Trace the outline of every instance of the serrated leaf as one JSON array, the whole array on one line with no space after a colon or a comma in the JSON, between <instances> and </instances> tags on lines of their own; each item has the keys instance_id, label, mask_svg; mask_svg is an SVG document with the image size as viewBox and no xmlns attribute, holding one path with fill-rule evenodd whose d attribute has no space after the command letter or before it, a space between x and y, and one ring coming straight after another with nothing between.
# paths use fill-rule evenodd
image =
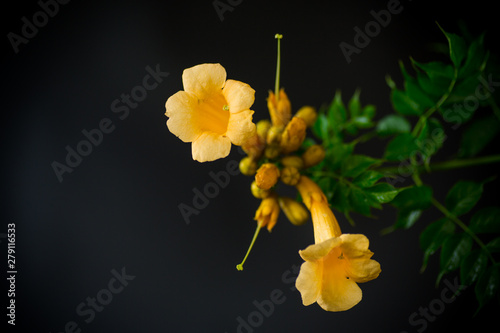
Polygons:
<instances>
[{"instance_id":1,"label":"serrated leaf","mask_svg":"<svg viewBox=\"0 0 500 333\"><path fill-rule=\"evenodd\" d=\"M428 262L429 257L437 251L441 246L446 238L454 232L455 226L452 221L446 218L444 218L434 222L427 226L421 234L419 239L421 248L424 252L423 263L421 271L425 270Z\"/></svg>"},{"instance_id":2,"label":"serrated leaf","mask_svg":"<svg viewBox=\"0 0 500 333\"><path fill-rule=\"evenodd\" d=\"M428 118L425 122L421 132L419 136L416 141L419 147L424 159L428 162L429 158L437 152L441 148L443 144L446 139L446 135L440 122L435 118Z\"/></svg>"},{"instance_id":3,"label":"serrated leaf","mask_svg":"<svg viewBox=\"0 0 500 333\"><path fill-rule=\"evenodd\" d=\"M470 251L472 247L473 241L471 237L467 234L462 232L463 233L454 234L449 236L444 240L441 251L440 260L440 272L438 276L437 283L438 284L443 275L447 273L455 270L460 267L462 261L465 257Z\"/></svg>"},{"instance_id":4,"label":"serrated leaf","mask_svg":"<svg viewBox=\"0 0 500 333\"><path fill-rule=\"evenodd\" d=\"M376 128L376 131L379 136L385 136L403 133L409 133L411 130L411 126L409 122L402 116L393 114L386 116L379 121Z\"/></svg>"},{"instance_id":5,"label":"serrated leaf","mask_svg":"<svg viewBox=\"0 0 500 333\"><path fill-rule=\"evenodd\" d=\"M370 188L366 189L366 193L370 194L375 200L376 202L381 203L388 203L392 201L396 196L399 192L399 189L394 188L393 186L387 183L379 183Z\"/></svg>"},{"instance_id":6,"label":"serrated leaf","mask_svg":"<svg viewBox=\"0 0 500 333\"><path fill-rule=\"evenodd\" d=\"M407 133L402 133L397 136L389 142L386 148L385 154L385 158L390 161L399 161L404 160L409 158L410 154L414 153L414 152L419 150L414 138L411 134Z\"/></svg>"},{"instance_id":7,"label":"serrated leaf","mask_svg":"<svg viewBox=\"0 0 500 333\"><path fill-rule=\"evenodd\" d=\"M417 80L422 90L436 102L442 96L447 92L449 87L452 80L445 77L437 76L430 79L426 74L419 72L417 75Z\"/></svg>"},{"instance_id":8,"label":"serrated leaf","mask_svg":"<svg viewBox=\"0 0 500 333\"><path fill-rule=\"evenodd\" d=\"M469 227L472 232L479 233L500 233L500 207L487 207L482 209L475 213L471 219Z\"/></svg>"},{"instance_id":9,"label":"serrated leaf","mask_svg":"<svg viewBox=\"0 0 500 333\"><path fill-rule=\"evenodd\" d=\"M342 100L342 98L340 90L337 90L335 94L334 98L328 109L327 113L327 117L331 125L336 132L340 132L344 125L347 119L347 112Z\"/></svg>"},{"instance_id":10,"label":"serrated leaf","mask_svg":"<svg viewBox=\"0 0 500 333\"><path fill-rule=\"evenodd\" d=\"M475 287L475 291L476 297L479 302L479 310L485 305L499 292L500 284L500 264L496 264L489 267L479 278L477 282Z\"/></svg>"},{"instance_id":11,"label":"serrated leaf","mask_svg":"<svg viewBox=\"0 0 500 333\"><path fill-rule=\"evenodd\" d=\"M467 53L467 49L466 44L463 38L455 34L446 32L439 26L441 30L445 35L448 41L449 47L449 51L450 57L452 61L456 68L460 67L462 61Z\"/></svg>"},{"instance_id":12,"label":"serrated leaf","mask_svg":"<svg viewBox=\"0 0 500 333\"><path fill-rule=\"evenodd\" d=\"M345 144L343 143L335 144L327 149L325 159L326 164L330 170L334 171L340 168L343 163L353 152L355 145L354 143Z\"/></svg>"},{"instance_id":13,"label":"serrated leaf","mask_svg":"<svg viewBox=\"0 0 500 333\"><path fill-rule=\"evenodd\" d=\"M350 191L350 187L345 184L341 182L336 182L333 189L333 196L330 202L332 206L336 208L338 210L344 213L348 212L350 210L349 199L348 201Z\"/></svg>"},{"instance_id":14,"label":"serrated leaf","mask_svg":"<svg viewBox=\"0 0 500 333\"><path fill-rule=\"evenodd\" d=\"M353 184L360 187L364 188L368 188L374 185L379 180L384 177L384 174L371 170L369 170L362 173L353 180Z\"/></svg>"},{"instance_id":15,"label":"serrated leaf","mask_svg":"<svg viewBox=\"0 0 500 333\"><path fill-rule=\"evenodd\" d=\"M498 119L495 115L491 114L481 118L477 119L469 125L462 135L462 139L460 145L460 149L458 153L458 157L471 157L476 155L480 152L497 136L500 131L500 123Z\"/></svg>"},{"instance_id":16,"label":"serrated leaf","mask_svg":"<svg viewBox=\"0 0 500 333\"><path fill-rule=\"evenodd\" d=\"M341 175L345 177L356 177L373 165L380 163L380 160L376 159L363 155L350 155L344 160L341 166Z\"/></svg>"},{"instance_id":17,"label":"serrated leaf","mask_svg":"<svg viewBox=\"0 0 500 333\"><path fill-rule=\"evenodd\" d=\"M484 48L484 34L483 34L472 42L469 47L467 52L467 56L464 64L459 72L459 77L468 77L475 73L473 72L479 71L482 64L484 60L486 52Z\"/></svg>"},{"instance_id":18,"label":"serrated leaf","mask_svg":"<svg viewBox=\"0 0 500 333\"><path fill-rule=\"evenodd\" d=\"M417 81L414 80L408 81L408 79L405 83L406 93L409 98L413 101L418 104L418 109L422 112L427 108L432 108L435 104L434 100L427 95L419 86Z\"/></svg>"},{"instance_id":19,"label":"serrated leaf","mask_svg":"<svg viewBox=\"0 0 500 333\"><path fill-rule=\"evenodd\" d=\"M456 216L459 216L464 214L471 210L481 197L483 190L483 183L476 183L478 182L459 180L450 190L447 195L445 201L446 207L450 212Z\"/></svg>"},{"instance_id":20,"label":"serrated leaf","mask_svg":"<svg viewBox=\"0 0 500 333\"><path fill-rule=\"evenodd\" d=\"M394 225L394 229L407 229L413 226L420 217L422 213L422 210L409 210L405 209L398 212L398 214L396 222Z\"/></svg>"},{"instance_id":21,"label":"serrated leaf","mask_svg":"<svg viewBox=\"0 0 500 333\"><path fill-rule=\"evenodd\" d=\"M319 113L317 118L313 126L312 125L312 130L313 132L316 136L324 141L328 141L329 134L328 133L328 128L329 126L327 117L323 114Z\"/></svg>"},{"instance_id":22,"label":"serrated leaf","mask_svg":"<svg viewBox=\"0 0 500 333\"><path fill-rule=\"evenodd\" d=\"M466 255L461 264L460 269L460 274L461 284L469 286L473 284L479 277L486 270L488 262L488 256L482 249L478 249L473 251Z\"/></svg>"}]
</instances>

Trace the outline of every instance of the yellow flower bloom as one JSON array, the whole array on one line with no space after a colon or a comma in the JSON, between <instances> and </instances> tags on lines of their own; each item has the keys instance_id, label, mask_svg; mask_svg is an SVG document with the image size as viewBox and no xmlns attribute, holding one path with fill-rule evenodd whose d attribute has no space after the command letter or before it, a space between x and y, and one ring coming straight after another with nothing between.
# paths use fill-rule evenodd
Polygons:
<instances>
[{"instance_id":1,"label":"yellow flower bloom","mask_svg":"<svg viewBox=\"0 0 500 333\"><path fill-rule=\"evenodd\" d=\"M270 233L277 222L279 216L280 210L278 200L276 195L270 195L262 200L260 205L256 212L254 219L257 221L259 228L266 227Z\"/></svg>"},{"instance_id":2,"label":"yellow flower bloom","mask_svg":"<svg viewBox=\"0 0 500 333\"><path fill-rule=\"evenodd\" d=\"M303 175L297 187L303 198L304 202L311 212L314 229L315 244L309 246L304 250L298 252L305 261L301 267L299 275L296 281L296 287L301 293L303 304L307 306L316 302L326 311L345 311L356 305L362 299L362 293L357 283L367 282L378 277L381 271L379 263L371 258L373 254L368 248L369 242L366 236L358 234L341 234L340 228L320 188L312 181Z\"/></svg>"},{"instance_id":3,"label":"yellow flower bloom","mask_svg":"<svg viewBox=\"0 0 500 333\"><path fill-rule=\"evenodd\" d=\"M182 77L184 91L180 91L171 96L166 103L167 126L171 132L185 142L192 142L192 151L193 159L201 162L210 161L225 157L230 153L231 144L240 145L255 134L255 125L252 121L253 112L250 108L253 104L255 91L247 84L239 81L231 80L226 80L226 70L219 64L202 64L184 70Z\"/></svg>"}]
</instances>

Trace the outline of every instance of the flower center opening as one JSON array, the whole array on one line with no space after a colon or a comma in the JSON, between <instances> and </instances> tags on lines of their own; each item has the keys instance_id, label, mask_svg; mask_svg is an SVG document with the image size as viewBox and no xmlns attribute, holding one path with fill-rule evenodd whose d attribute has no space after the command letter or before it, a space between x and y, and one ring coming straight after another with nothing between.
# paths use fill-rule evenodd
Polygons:
<instances>
[{"instance_id":1,"label":"flower center opening","mask_svg":"<svg viewBox=\"0 0 500 333\"><path fill-rule=\"evenodd\" d=\"M203 130L208 131L214 132L221 135L226 134L230 116L228 103L222 93L218 93L211 96L204 100L200 100L199 109L200 116L202 120L201 126Z\"/></svg>"}]
</instances>

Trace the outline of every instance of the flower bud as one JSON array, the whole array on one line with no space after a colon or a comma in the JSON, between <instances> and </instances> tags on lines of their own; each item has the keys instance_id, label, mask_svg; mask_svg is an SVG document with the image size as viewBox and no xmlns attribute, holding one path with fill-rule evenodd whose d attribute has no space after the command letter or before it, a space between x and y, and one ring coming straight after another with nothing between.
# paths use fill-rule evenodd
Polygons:
<instances>
[{"instance_id":1,"label":"flower bud","mask_svg":"<svg viewBox=\"0 0 500 333\"><path fill-rule=\"evenodd\" d=\"M323 160L325 156L325 152L324 148L320 145L313 145L309 147L308 147L306 151L303 153L302 158L304 162L304 167L307 168L315 165L319 163Z\"/></svg>"},{"instance_id":2,"label":"flower bud","mask_svg":"<svg viewBox=\"0 0 500 333\"><path fill-rule=\"evenodd\" d=\"M262 142L266 142L268 132L271 127L271 123L269 120L265 119L257 122L256 127L256 131L259 138Z\"/></svg>"},{"instance_id":3,"label":"flower bud","mask_svg":"<svg viewBox=\"0 0 500 333\"><path fill-rule=\"evenodd\" d=\"M280 88L278 99L272 91L269 92L269 96L267 100L267 103L273 126L283 127L290 121L291 115L291 105L290 101L283 88Z\"/></svg>"},{"instance_id":4,"label":"flower bud","mask_svg":"<svg viewBox=\"0 0 500 333\"><path fill-rule=\"evenodd\" d=\"M254 180L251 184L251 192L253 196L259 199L263 199L268 197L271 193L271 190L264 190L258 187L255 181Z\"/></svg>"},{"instance_id":5,"label":"flower bud","mask_svg":"<svg viewBox=\"0 0 500 333\"><path fill-rule=\"evenodd\" d=\"M282 135L284 128L284 127L271 126L268 131L267 134L266 140L267 144L271 145L274 144L279 144L281 140Z\"/></svg>"},{"instance_id":6,"label":"flower bud","mask_svg":"<svg viewBox=\"0 0 500 333\"><path fill-rule=\"evenodd\" d=\"M278 202L279 200L279 205L281 209L285 214L289 221L293 224L297 226L303 225L307 222L309 218L309 214L308 210L304 206L304 205L288 197L279 197Z\"/></svg>"},{"instance_id":7,"label":"flower bud","mask_svg":"<svg viewBox=\"0 0 500 333\"><path fill-rule=\"evenodd\" d=\"M287 155L289 156L284 156L280 161L284 167L294 167L298 169L302 169L304 165L304 162L302 158L298 156L292 155Z\"/></svg>"},{"instance_id":8,"label":"flower bud","mask_svg":"<svg viewBox=\"0 0 500 333\"><path fill-rule=\"evenodd\" d=\"M298 110L295 115L295 116L300 118L304 120L305 121L307 126L310 127L314 124L317 118L317 113L315 109L311 106L304 106Z\"/></svg>"},{"instance_id":9,"label":"flower bud","mask_svg":"<svg viewBox=\"0 0 500 333\"><path fill-rule=\"evenodd\" d=\"M255 177L255 181L257 186L262 189L267 190L274 186L277 182L280 174L280 172L278 168L275 164L271 163L264 163L257 171Z\"/></svg>"},{"instance_id":10,"label":"flower bud","mask_svg":"<svg viewBox=\"0 0 500 333\"><path fill-rule=\"evenodd\" d=\"M251 137L247 140L245 142L241 147L246 154L256 160L260 157L265 146L265 141L262 141L257 134L256 132L255 135Z\"/></svg>"},{"instance_id":11,"label":"flower bud","mask_svg":"<svg viewBox=\"0 0 500 333\"><path fill-rule=\"evenodd\" d=\"M293 186L297 184L300 178L300 174L297 168L293 167L285 167L281 170L281 174L280 178L281 180L284 184Z\"/></svg>"},{"instance_id":12,"label":"flower bud","mask_svg":"<svg viewBox=\"0 0 500 333\"><path fill-rule=\"evenodd\" d=\"M251 176L255 174L257 169L257 162L252 158L248 156L243 158L242 158L239 164L239 168L242 174L249 176Z\"/></svg>"},{"instance_id":13,"label":"flower bud","mask_svg":"<svg viewBox=\"0 0 500 333\"><path fill-rule=\"evenodd\" d=\"M286 154L293 152L300 148L305 138L306 134L306 130L307 126L305 121L302 119L297 117L293 117L284 130L281 139L280 145L283 153Z\"/></svg>"},{"instance_id":14,"label":"flower bud","mask_svg":"<svg viewBox=\"0 0 500 333\"><path fill-rule=\"evenodd\" d=\"M270 232L277 222L280 211L278 200L276 195L272 195L262 200L260 205L257 210L254 218L258 223L260 227L267 227L268 231Z\"/></svg>"}]
</instances>

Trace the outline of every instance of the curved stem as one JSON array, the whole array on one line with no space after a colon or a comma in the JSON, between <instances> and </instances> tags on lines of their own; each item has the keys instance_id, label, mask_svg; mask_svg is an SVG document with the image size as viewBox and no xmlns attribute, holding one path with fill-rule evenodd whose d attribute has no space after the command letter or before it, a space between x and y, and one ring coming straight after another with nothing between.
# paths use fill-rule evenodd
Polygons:
<instances>
[{"instance_id":1,"label":"curved stem","mask_svg":"<svg viewBox=\"0 0 500 333\"><path fill-rule=\"evenodd\" d=\"M243 265L245 262L256 240L258 235L261 228L261 224L259 223L257 223L257 227L256 229L250 245L244 258L241 263L236 266L237 270L242 271L243 269Z\"/></svg>"},{"instance_id":2,"label":"curved stem","mask_svg":"<svg viewBox=\"0 0 500 333\"><path fill-rule=\"evenodd\" d=\"M278 41L277 50L277 67L276 71L275 88L275 93L276 103L279 99L280 77L280 40L284 37L280 34L276 34L275 37Z\"/></svg>"}]
</instances>

